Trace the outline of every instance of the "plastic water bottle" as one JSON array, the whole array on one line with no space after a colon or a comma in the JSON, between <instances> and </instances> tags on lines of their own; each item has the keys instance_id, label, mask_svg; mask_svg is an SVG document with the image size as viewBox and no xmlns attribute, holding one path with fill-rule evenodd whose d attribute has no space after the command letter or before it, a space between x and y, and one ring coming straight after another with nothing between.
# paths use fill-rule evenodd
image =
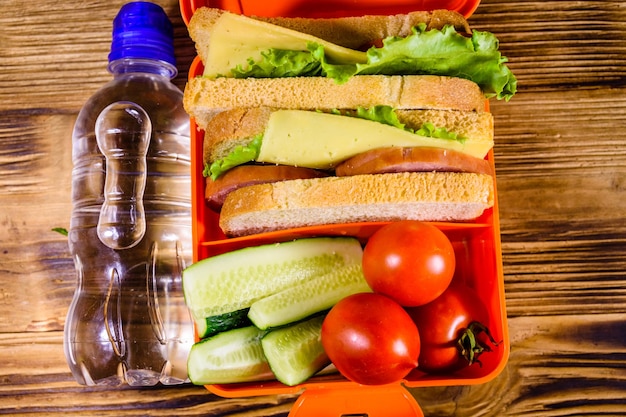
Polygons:
<instances>
[{"instance_id":1,"label":"plastic water bottle","mask_svg":"<svg viewBox=\"0 0 626 417\"><path fill-rule=\"evenodd\" d=\"M181 284L181 270L191 262L191 197L189 119L182 106L182 93L171 81L177 73L173 51L172 26L161 7L147 2L132 2L122 7L113 24L113 36L108 68L114 78L89 99L80 112L73 131L72 214L69 235L69 245L77 272L77 287L66 319L64 344L67 361L76 380L84 385L117 385L148 386L160 383L170 385L187 381L186 359L194 337L192 321L184 302Z\"/></svg>"}]
</instances>

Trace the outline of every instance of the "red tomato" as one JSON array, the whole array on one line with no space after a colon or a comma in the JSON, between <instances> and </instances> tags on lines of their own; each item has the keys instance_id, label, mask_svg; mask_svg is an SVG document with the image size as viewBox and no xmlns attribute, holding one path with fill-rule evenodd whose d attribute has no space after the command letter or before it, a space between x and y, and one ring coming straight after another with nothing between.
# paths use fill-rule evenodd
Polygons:
<instances>
[{"instance_id":1,"label":"red tomato","mask_svg":"<svg viewBox=\"0 0 626 417\"><path fill-rule=\"evenodd\" d=\"M420 340L417 328L411 318L401 306L387 297L373 293L358 293L340 300L330 311L322 324L321 340L327 355L339 371L347 378L360 384L373 385L390 383L400 380L416 367L420 348Z\"/></svg>"},{"instance_id":2,"label":"red tomato","mask_svg":"<svg viewBox=\"0 0 626 417\"><path fill-rule=\"evenodd\" d=\"M386 295L406 307L423 305L433 300L443 293L450 283L454 274L456 263L454 249L446 235L433 225L417 221L400 221L386 225L373 234L366 244L363 255L363 271L366 280L373 291Z\"/></svg>"},{"instance_id":3,"label":"red tomato","mask_svg":"<svg viewBox=\"0 0 626 417\"><path fill-rule=\"evenodd\" d=\"M406 309L416 324L420 332L421 340L421 348L418 368L422 371L429 373L445 373L452 372L479 362L478 358L483 352L492 350L487 342L497 345L491 336L487 327L489 320L488 310L474 290L460 281L454 280L443 294L432 302L422 306Z\"/></svg>"}]
</instances>

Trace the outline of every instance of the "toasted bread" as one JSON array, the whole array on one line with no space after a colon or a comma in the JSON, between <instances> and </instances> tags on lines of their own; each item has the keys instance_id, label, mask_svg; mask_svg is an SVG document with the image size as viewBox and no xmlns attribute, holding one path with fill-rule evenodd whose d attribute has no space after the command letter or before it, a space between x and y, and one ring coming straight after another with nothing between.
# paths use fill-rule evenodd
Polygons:
<instances>
[{"instance_id":1,"label":"toasted bread","mask_svg":"<svg viewBox=\"0 0 626 417\"><path fill-rule=\"evenodd\" d=\"M264 78L251 78L239 79L222 77L214 79L200 77L189 80L184 93L184 107L200 128L205 129L210 119L220 112L235 108L270 107L289 109L350 109L380 105L386 105L398 109L428 109L474 111L485 111L485 98L478 86L471 81L459 78L426 75L396 76L363 75L354 77L344 84L337 84L334 80L322 77Z\"/></svg>"},{"instance_id":2,"label":"toasted bread","mask_svg":"<svg viewBox=\"0 0 626 417\"><path fill-rule=\"evenodd\" d=\"M234 191L227 196L221 211L219 225L228 236L239 236L297 227L354 222L391 221L410 219L425 221L467 221L475 219L494 204L494 179L488 175L461 173L403 173L294 180L249 186Z\"/></svg>"}]
</instances>

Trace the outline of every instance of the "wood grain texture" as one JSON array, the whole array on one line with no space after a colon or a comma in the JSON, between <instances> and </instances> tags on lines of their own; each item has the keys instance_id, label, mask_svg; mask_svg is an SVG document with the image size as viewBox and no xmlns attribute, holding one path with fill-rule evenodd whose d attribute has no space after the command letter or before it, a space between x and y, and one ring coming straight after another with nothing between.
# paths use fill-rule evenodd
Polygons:
<instances>
[{"instance_id":1,"label":"wood grain texture","mask_svg":"<svg viewBox=\"0 0 626 417\"><path fill-rule=\"evenodd\" d=\"M506 369L490 383L471 386L412 389L426 416L626 416L626 135L626 6L623 1L507 1L483 0L470 22L475 29L495 32L519 82L519 93L508 103L491 101L496 125L495 153L511 353ZM109 46L111 21L124 1L88 1L46 3L0 0L0 211L0 415L60 416L70 413L86 416L150 415L159 416L286 416L297 396L274 396L231 399L218 398L199 387L132 389L86 388L75 384L66 365L62 345L62 327L76 281L65 237L50 230L54 227L68 227L70 209L71 129L81 104L110 78L105 66ZM159 0L175 23L176 47L180 75L175 81L181 88L195 52L174 0Z\"/></svg>"}]
</instances>

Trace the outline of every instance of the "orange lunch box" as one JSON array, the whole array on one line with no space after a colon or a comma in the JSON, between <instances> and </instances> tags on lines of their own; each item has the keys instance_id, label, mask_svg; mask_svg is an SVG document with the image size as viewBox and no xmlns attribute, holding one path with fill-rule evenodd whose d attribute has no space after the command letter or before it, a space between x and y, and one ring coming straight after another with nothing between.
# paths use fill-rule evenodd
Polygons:
<instances>
[{"instance_id":1,"label":"orange lunch box","mask_svg":"<svg viewBox=\"0 0 626 417\"><path fill-rule=\"evenodd\" d=\"M212 385L205 386L209 391L222 397L235 397L286 394L300 394L289 415L293 417L338 417L348 415L377 417L388 416L424 416L414 398L406 388L479 384L489 381L496 377L505 366L509 355L509 340L505 304L497 197L496 191L494 207L485 211L481 217L469 223L455 223L441 222L433 223L449 237L455 248L458 273L465 282L475 288L488 309L490 317L488 325L495 340L501 341L494 351L481 356L482 366L473 366L449 375L428 375L414 371L398 383L380 386L365 386L349 381L338 373L316 376L297 386L287 386L277 381ZM198 130L193 120L191 124L193 255L193 262L240 248L313 236L355 236L365 243L369 236L386 223L364 223L340 224L301 228L228 239L218 226L219 215L206 206L204 196L205 182L202 159L204 131ZM451 0L447 1L429 0L321 0L317 1L291 0L268 2L257 0L181 0L180 5L183 18L187 25L196 8L205 6L219 8L241 14L264 16L311 17L352 16L367 14L395 14L418 10L446 9L455 10L468 17L475 11L479 1ZM189 79L202 74L204 66L197 56L189 69ZM493 150L486 157L494 168Z\"/></svg>"}]
</instances>

